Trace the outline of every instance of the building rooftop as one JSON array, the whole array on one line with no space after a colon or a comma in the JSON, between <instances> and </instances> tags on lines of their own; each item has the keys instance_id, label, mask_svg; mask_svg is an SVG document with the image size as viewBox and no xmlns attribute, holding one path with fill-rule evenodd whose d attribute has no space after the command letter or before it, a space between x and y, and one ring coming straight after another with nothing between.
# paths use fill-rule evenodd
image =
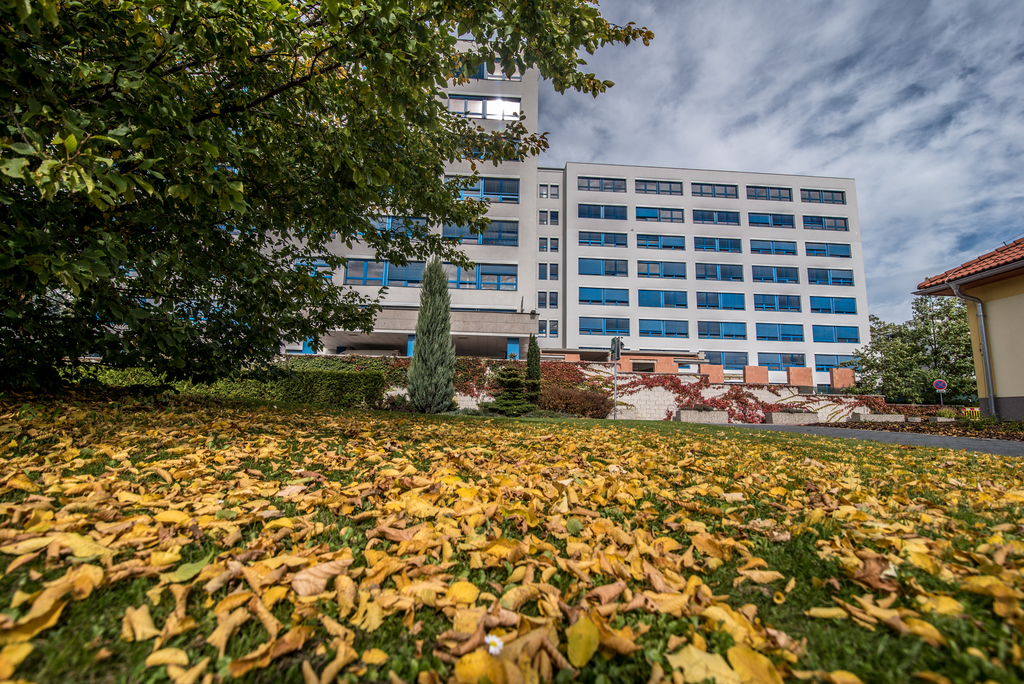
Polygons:
<instances>
[{"instance_id":1,"label":"building rooftop","mask_svg":"<svg viewBox=\"0 0 1024 684\"><path fill-rule=\"evenodd\" d=\"M918 285L918 294L952 294L952 290L946 283L953 282L969 281L973 283L982 280L989 282L1018 269L1024 270L1024 238L1020 238L941 274L929 278Z\"/></svg>"}]
</instances>

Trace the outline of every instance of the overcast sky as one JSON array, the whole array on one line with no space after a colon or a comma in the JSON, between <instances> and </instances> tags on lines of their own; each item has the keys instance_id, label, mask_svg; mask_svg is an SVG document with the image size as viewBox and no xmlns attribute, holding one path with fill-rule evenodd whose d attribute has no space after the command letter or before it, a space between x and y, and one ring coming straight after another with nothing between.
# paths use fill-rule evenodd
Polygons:
<instances>
[{"instance_id":1,"label":"overcast sky","mask_svg":"<svg viewBox=\"0 0 1024 684\"><path fill-rule=\"evenodd\" d=\"M547 82L541 84L541 129L549 132L550 149L539 162L553 167L572 161L839 176L856 178L871 313L893 322L910 318L911 293L919 282L1024 234L1024 4L1019 0L964 1L862 0L851 2L779 1L601 0L601 13L617 24L632 20L656 34L651 46L608 47L587 58L589 70L617 84L596 99L578 94L557 95Z\"/></svg>"}]
</instances>

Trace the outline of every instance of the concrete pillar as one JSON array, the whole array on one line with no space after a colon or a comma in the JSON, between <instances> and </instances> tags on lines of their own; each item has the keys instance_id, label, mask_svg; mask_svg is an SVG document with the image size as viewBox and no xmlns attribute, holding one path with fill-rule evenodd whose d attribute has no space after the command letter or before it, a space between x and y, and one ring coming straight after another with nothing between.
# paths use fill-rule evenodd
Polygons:
<instances>
[{"instance_id":1,"label":"concrete pillar","mask_svg":"<svg viewBox=\"0 0 1024 684\"><path fill-rule=\"evenodd\" d=\"M703 364L699 364L699 374L707 376L710 383L715 384L719 384L724 383L724 369L722 365Z\"/></svg>"},{"instance_id":2,"label":"concrete pillar","mask_svg":"<svg viewBox=\"0 0 1024 684\"><path fill-rule=\"evenodd\" d=\"M415 334L409 334L407 341L407 357L411 357L413 356L415 341Z\"/></svg>"},{"instance_id":3,"label":"concrete pillar","mask_svg":"<svg viewBox=\"0 0 1024 684\"><path fill-rule=\"evenodd\" d=\"M814 387L813 374L812 369L807 367L789 367L787 371L788 384L797 386Z\"/></svg>"},{"instance_id":4,"label":"concrete pillar","mask_svg":"<svg viewBox=\"0 0 1024 684\"><path fill-rule=\"evenodd\" d=\"M768 368L759 366L744 366L743 371L744 383L751 384L768 384L769 382Z\"/></svg>"},{"instance_id":5,"label":"concrete pillar","mask_svg":"<svg viewBox=\"0 0 1024 684\"><path fill-rule=\"evenodd\" d=\"M855 381L854 370L851 368L834 368L830 370L830 381L833 388L838 389L852 386Z\"/></svg>"}]
</instances>

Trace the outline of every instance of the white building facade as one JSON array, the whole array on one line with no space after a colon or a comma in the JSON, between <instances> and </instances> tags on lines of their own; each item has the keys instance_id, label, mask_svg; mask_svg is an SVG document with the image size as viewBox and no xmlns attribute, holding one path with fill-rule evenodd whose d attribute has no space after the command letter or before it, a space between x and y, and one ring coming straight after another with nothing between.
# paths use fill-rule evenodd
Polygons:
<instances>
[{"instance_id":1,"label":"white building facade","mask_svg":"<svg viewBox=\"0 0 1024 684\"><path fill-rule=\"evenodd\" d=\"M617 335L629 351L701 352L735 378L746 365L768 367L771 382L785 382L788 367L812 367L816 384L828 385L828 370L851 358L856 348L869 341L869 323L855 183L853 179L568 162L564 168L539 168L535 160L480 166L479 197L490 199L491 230L483 236L465 236L462 247L477 266L474 273L451 270L453 337L459 354L498 357L524 354L529 333L537 333L542 350L580 350L582 358L600 359ZM372 297L385 285L384 308L371 335L338 331L323 338L327 351L411 354L422 264L392 269L356 247L338 249L350 262L344 274L334 274L335 282ZM522 112L531 131L538 127L538 78L533 69L515 80L480 72L469 84L450 88L450 109L495 128ZM451 167L451 174L470 174L468 162Z\"/></svg>"}]
</instances>

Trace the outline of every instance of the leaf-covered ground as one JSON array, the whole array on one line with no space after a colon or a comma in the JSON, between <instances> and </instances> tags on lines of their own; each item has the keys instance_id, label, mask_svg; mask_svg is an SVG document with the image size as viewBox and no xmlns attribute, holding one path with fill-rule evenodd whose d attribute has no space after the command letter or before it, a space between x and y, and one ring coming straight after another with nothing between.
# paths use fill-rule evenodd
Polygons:
<instances>
[{"instance_id":1,"label":"leaf-covered ground","mask_svg":"<svg viewBox=\"0 0 1024 684\"><path fill-rule=\"evenodd\" d=\"M1024 423L1013 421L996 422L992 421L955 421L936 423L923 422L881 423L820 423L820 427L859 429L893 432L898 432L960 437L983 438L1016 441L1024 441Z\"/></svg>"},{"instance_id":2,"label":"leaf-covered ground","mask_svg":"<svg viewBox=\"0 0 1024 684\"><path fill-rule=\"evenodd\" d=\"M1016 682L1022 678L1023 469L1019 460L917 448L676 424L432 418L190 403L0 403L0 561L5 570L0 586L0 678L45 682L420 682L640 682L905 682Z\"/></svg>"}]
</instances>

